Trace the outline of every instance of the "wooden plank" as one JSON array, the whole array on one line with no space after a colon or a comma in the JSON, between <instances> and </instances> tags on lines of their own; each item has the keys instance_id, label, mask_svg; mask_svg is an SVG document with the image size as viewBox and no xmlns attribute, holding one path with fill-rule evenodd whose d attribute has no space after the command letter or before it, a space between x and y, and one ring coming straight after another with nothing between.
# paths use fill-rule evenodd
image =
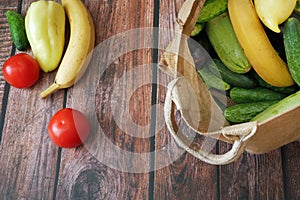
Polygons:
<instances>
[{"instance_id":1,"label":"wooden plank","mask_svg":"<svg viewBox=\"0 0 300 200\"><path fill-rule=\"evenodd\" d=\"M22 90L12 89L10 90L6 117L0 149L1 152L0 157L0 175L2 182L0 189L0 193L9 198L23 197L26 198L51 198L53 193L53 188L55 177L57 153L56 147L52 143L48 137L47 132L47 123L54 111L61 100L60 98L55 98L47 101L43 101L38 97L41 86L36 86L29 90ZM38 98L31 98L35 96Z\"/></svg>"},{"instance_id":2,"label":"wooden plank","mask_svg":"<svg viewBox=\"0 0 300 200\"><path fill-rule=\"evenodd\" d=\"M283 163L285 190L285 198L288 199L300 199L300 168L299 164L300 152L300 148L299 141L297 141L283 147L282 149L283 159Z\"/></svg>"},{"instance_id":3,"label":"wooden plank","mask_svg":"<svg viewBox=\"0 0 300 200\"><path fill-rule=\"evenodd\" d=\"M0 73L0 103L2 108L3 95L7 95L6 110L0 147L0 199L67 199L71 198L82 199L151 199L153 194L155 199L300 199L298 160L299 156L299 142L287 145L282 150L277 150L264 155L251 155L246 153L235 163L219 167L208 165L181 151L173 140L164 124L162 112L167 83L172 79L158 70L158 87L155 124L151 116L152 86L152 49L130 51L115 60L104 73L97 88L97 95L95 101L99 126L105 135L105 141L99 133L99 129L95 129L85 146L75 149L63 149L60 161L60 152L49 139L47 133L47 124L53 114L63 106L64 98L64 91L59 91L52 96L44 100L39 98L39 92L53 82L55 73L47 74L42 73L40 80L34 87L24 90L16 89L11 87L9 91L4 91L5 81ZM97 26L97 43L99 44L113 35L135 28L152 26L154 9L153 1L130 1L120 0L99 2L93 1L85 1L92 13ZM172 38L176 14L184 1L160 1L160 27L172 29L159 34L159 56ZM96 80L92 74L87 74L81 83L77 86L68 90L67 106L73 106L89 115L90 101L83 99ZM0 35L1 39L0 56L1 65L10 56L12 49L12 44L7 25L4 19L4 11L8 9L17 10L17 2L0 0ZM108 147L109 142L127 152L134 152L139 154L124 154ZM88 145L94 141L101 147L96 156ZM151 153L139 160L139 155L151 152L154 139L149 137L155 135L154 162ZM140 128L133 132L128 124L129 118ZM229 149L231 145L223 144L219 146L221 154ZM125 171L135 171L139 165L141 169L146 169L147 173L129 173ZM24 14L31 1L23 0L22 13ZM115 116L117 110L130 116L123 119ZM147 43L141 37L129 38L134 42ZM119 46L115 46L116 50L124 49L125 44ZM104 57L99 57L94 61L99 64ZM151 130L150 124L155 125L156 130ZM59 170L59 179L56 183L56 174ZM154 186L151 170L154 170ZM127 74L130 79L121 79ZM109 56L108 52L102 56ZM141 79L142 83L136 81ZM123 105L127 106L125 111Z\"/></svg>"},{"instance_id":4,"label":"wooden plank","mask_svg":"<svg viewBox=\"0 0 300 200\"><path fill-rule=\"evenodd\" d=\"M275 150L267 154L259 155L252 155L248 153L244 153L236 162L226 165L220 167L220 199L284 199L283 171L282 168L281 154L280 150ZM220 146L220 152L223 153L229 149L231 145L226 144L222 143Z\"/></svg>"},{"instance_id":5,"label":"wooden plank","mask_svg":"<svg viewBox=\"0 0 300 200\"><path fill-rule=\"evenodd\" d=\"M57 149L50 140L47 133L47 124L51 117L63 104L63 92L58 92L52 97L45 100L40 98L39 93L51 83L54 78L53 74L49 74L41 73L40 79L34 86L29 89L18 89L11 87L9 91L4 125L2 135L2 139L0 149L0 175L1 179L0 190L1 198L10 199L53 199L55 176L56 178ZM22 3L22 13L25 14L28 7L32 1L24 1ZM9 38L8 36L3 44L6 44ZM16 8L9 6L6 4L7 8ZM8 47L5 51L9 52ZM32 53L28 51L27 53Z\"/></svg>"},{"instance_id":6,"label":"wooden plank","mask_svg":"<svg viewBox=\"0 0 300 200\"><path fill-rule=\"evenodd\" d=\"M203 163L180 149L171 136L166 127L161 121L164 121L163 112L164 99L166 94L166 90L167 84L173 79L160 71L158 71L158 86L157 105L157 129L155 143L155 165L156 169L155 172L154 199L217 199L218 192L217 189L217 167ZM170 42L174 35L176 16L184 1L160 1L160 22L159 27L165 30L160 32L159 37L159 57Z\"/></svg>"},{"instance_id":7,"label":"wooden plank","mask_svg":"<svg viewBox=\"0 0 300 200\"><path fill-rule=\"evenodd\" d=\"M123 37L117 37L111 41L116 43L107 44L107 48L95 51L95 58L89 67L103 68L99 80L95 73L88 71L80 82L73 88L68 91L67 106L74 107L87 115L91 114L97 115L96 127L93 126L92 132L85 145L77 149L63 149L56 197L58 199L68 199L72 198L85 199L148 199L149 189L149 174L146 170L136 174L137 167L150 169L150 155L141 161L138 154L150 152L149 129L151 108L152 72L151 64L152 60L152 51L147 49L137 50L126 52L126 48L132 44L148 42L143 40L143 36L136 35L137 37L128 37L121 43ZM96 43L101 46L106 41L117 34L121 34L129 30L142 27L151 27L153 19L153 1L118 0L120 1L104 1L100 3L85 1L93 16L96 27L97 38ZM116 56L119 52L125 53L116 59L112 62L106 63L108 58ZM84 96L90 94L88 90L96 93L96 98L92 95L91 100L85 100ZM132 132L131 125L127 120L131 120L138 128ZM128 114L120 118L115 116L115 112L122 114ZM89 145L95 145L94 152ZM122 154L118 149L123 150L126 154ZM95 109L90 108L94 103Z\"/></svg>"},{"instance_id":8,"label":"wooden plank","mask_svg":"<svg viewBox=\"0 0 300 200\"><path fill-rule=\"evenodd\" d=\"M1 0L0 3L0 39L1 43L0 50L0 64L2 67L4 63L10 56L13 48L11 36L6 16L5 14L7 10L12 10L17 11L18 9L18 5L16 1L12 2L12 1L5 0ZM2 108L2 104L5 93L5 86L6 82L4 79L3 74L1 69L0 74L0 108Z\"/></svg>"}]
</instances>

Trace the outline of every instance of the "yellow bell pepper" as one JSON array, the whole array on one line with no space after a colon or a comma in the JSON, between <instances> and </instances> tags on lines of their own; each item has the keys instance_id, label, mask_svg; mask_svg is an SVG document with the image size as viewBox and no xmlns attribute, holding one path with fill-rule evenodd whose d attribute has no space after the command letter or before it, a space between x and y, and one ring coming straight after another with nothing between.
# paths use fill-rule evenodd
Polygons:
<instances>
[{"instance_id":1,"label":"yellow bell pepper","mask_svg":"<svg viewBox=\"0 0 300 200\"><path fill-rule=\"evenodd\" d=\"M279 33L280 31L278 25L282 23L291 15L294 10L296 3L297 0L254 0L255 8L256 11L260 19L263 23L265 25L270 29L275 32Z\"/></svg>"},{"instance_id":2,"label":"yellow bell pepper","mask_svg":"<svg viewBox=\"0 0 300 200\"><path fill-rule=\"evenodd\" d=\"M57 68L61 60L63 54L65 39L65 12L63 6L59 3L54 1L38 0L40 1L33 2L30 6L25 17L25 28L26 32L33 54L36 58L41 68L45 72L49 72Z\"/></svg>"}]
</instances>

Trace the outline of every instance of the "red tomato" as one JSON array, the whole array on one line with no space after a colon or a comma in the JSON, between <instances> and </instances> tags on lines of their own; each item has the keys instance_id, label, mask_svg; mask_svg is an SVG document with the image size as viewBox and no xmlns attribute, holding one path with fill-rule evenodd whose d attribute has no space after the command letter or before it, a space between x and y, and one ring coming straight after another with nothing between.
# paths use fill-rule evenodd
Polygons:
<instances>
[{"instance_id":1,"label":"red tomato","mask_svg":"<svg viewBox=\"0 0 300 200\"><path fill-rule=\"evenodd\" d=\"M85 116L84 114L77 110L69 108L65 108L60 110L51 118L51 119L48 125L48 133L53 142L58 146L64 148L72 148L77 147L83 144L84 140L85 141L89 134L90 129L90 125L88 120Z\"/></svg>"},{"instance_id":2,"label":"red tomato","mask_svg":"<svg viewBox=\"0 0 300 200\"><path fill-rule=\"evenodd\" d=\"M19 53L9 58L4 64L2 69L5 80L11 85L17 88L27 88L31 86L37 82L39 78L40 70L39 64L38 63L33 57L28 54L24 53Z\"/></svg>"}]
</instances>

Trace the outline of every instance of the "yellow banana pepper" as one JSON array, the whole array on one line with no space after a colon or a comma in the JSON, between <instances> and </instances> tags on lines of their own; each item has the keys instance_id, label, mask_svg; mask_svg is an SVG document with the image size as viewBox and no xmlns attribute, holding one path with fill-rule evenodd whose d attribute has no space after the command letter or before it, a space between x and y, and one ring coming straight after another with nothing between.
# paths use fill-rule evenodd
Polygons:
<instances>
[{"instance_id":1,"label":"yellow banana pepper","mask_svg":"<svg viewBox=\"0 0 300 200\"><path fill-rule=\"evenodd\" d=\"M41 68L45 72L49 72L57 68L61 60L63 54L65 39L65 12L63 6L57 2L53 1L39 0L40 1L33 2L30 6L25 17L25 28L26 32L33 54L36 58Z\"/></svg>"},{"instance_id":2,"label":"yellow banana pepper","mask_svg":"<svg viewBox=\"0 0 300 200\"><path fill-rule=\"evenodd\" d=\"M254 0L255 8L256 11L260 19L263 23L265 25L270 29L275 32L279 33L280 31L278 25L282 23L291 15L294 10L296 3L297 0Z\"/></svg>"}]
</instances>

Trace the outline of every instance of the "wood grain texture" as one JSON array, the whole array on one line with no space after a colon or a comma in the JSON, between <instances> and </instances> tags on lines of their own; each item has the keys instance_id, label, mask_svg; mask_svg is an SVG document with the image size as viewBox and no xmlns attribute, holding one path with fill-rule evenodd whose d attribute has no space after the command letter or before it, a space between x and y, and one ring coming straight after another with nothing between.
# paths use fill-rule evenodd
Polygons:
<instances>
[{"instance_id":1,"label":"wood grain texture","mask_svg":"<svg viewBox=\"0 0 300 200\"><path fill-rule=\"evenodd\" d=\"M87 6L92 13L96 28L97 42L93 60L89 68L101 68L101 76L95 76L95 72L87 71L83 80L79 82L77 86L68 91L67 106L72 106L88 114L93 112L96 117L95 126L92 130L90 137L85 146L76 150L62 150L58 186L56 198L61 199L148 199L149 189L149 175L147 171L140 173L135 173L137 168L143 168L150 169L150 155L143 160L139 159L139 153L146 153L150 151L149 130L151 108L152 54L151 49L138 49L131 51L130 48L150 42L141 35L135 35L124 40L116 35L142 27L152 27L153 15L153 1L120 0L103 2L96 7L89 1L85 1ZM84 95L89 96L88 90L94 90L91 101L84 99ZM101 45L109 40L107 47L102 49ZM132 122L138 129L131 130ZM92 103L96 108L88 110ZM90 145L95 147L92 152ZM118 113L122 117L115 117ZM129 153L122 155L122 151ZM123 55L117 56L122 51Z\"/></svg>"},{"instance_id":2,"label":"wood grain texture","mask_svg":"<svg viewBox=\"0 0 300 200\"><path fill-rule=\"evenodd\" d=\"M17 11L18 9L18 5L17 1L1 0L0 3L0 43L1 41L0 50L0 66L2 66L12 53L13 47L13 45L9 28L7 21L6 14L5 14L7 10L12 10ZM0 108L2 108L3 101L5 93L5 87L6 83L3 76L2 69L0 72ZM0 136L0 140L1 142L1 138Z\"/></svg>"},{"instance_id":3,"label":"wood grain texture","mask_svg":"<svg viewBox=\"0 0 300 200\"><path fill-rule=\"evenodd\" d=\"M218 193L217 184L218 180L217 173L217 167L203 163L185 152L177 146L167 129L165 125L163 128L157 130L155 145L156 154L155 155L155 162L157 169L155 172L154 199L217 199ZM163 51L173 38L177 14L181 6L184 1L160 1L160 15L159 19L160 21L159 28L167 30L159 33L159 47L160 51L159 58ZM167 84L173 79L160 71L158 73L158 82L160 86L158 89L157 103L163 107ZM157 125L162 118L163 120L163 108L157 111ZM159 168L162 162L166 162L164 168ZM163 153L158 150L164 151Z\"/></svg>"},{"instance_id":4,"label":"wood grain texture","mask_svg":"<svg viewBox=\"0 0 300 200\"><path fill-rule=\"evenodd\" d=\"M288 199L300 199L300 168L299 164L300 150L300 142L298 141L285 146L282 148L283 162L284 181L285 193L285 198Z\"/></svg>"},{"instance_id":5,"label":"wood grain texture","mask_svg":"<svg viewBox=\"0 0 300 200\"><path fill-rule=\"evenodd\" d=\"M281 154L280 150L275 150L267 154L261 155L253 155L245 153L235 162L231 164L220 167L220 199L284 199L284 193L283 176ZM220 152L223 153L229 149L231 145L225 144L220 145Z\"/></svg>"},{"instance_id":6,"label":"wood grain texture","mask_svg":"<svg viewBox=\"0 0 300 200\"><path fill-rule=\"evenodd\" d=\"M39 97L38 88L34 86L33 90L29 90L23 91L15 89L11 89L9 95L9 100L7 106L7 113L3 133L1 146L0 163L1 167L0 172L2 183L0 187L0 193L9 198L7 199L21 197L34 199L47 198L52 198L56 167L57 151L55 147L48 137L47 132L47 123L52 115L54 110L57 106L51 101L42 102ZM32 95L36 96L38 98L31 98ZM26 99L26 101L20 101L20 99ZM60 99L55 99L57 103Z\"/></svg>"},{"instance_id":7,"label":"wood grain texture","mask_svg":"<svg viewBox=\"0 0 300 200\"><path fill-rule=\"evenodd\" d=\"M3 198L8 199L18 199L22 198L33 199L51 199L53 196L56 172L57 154L57 148L50 140L47 133L47 124L51 117L57 110L63 106L63 92L59 92L54 96L45 100L40 98L39 93L53 81L53 74L42 74L37 84L29 89L17 89L11 86L8 94L4 125L2 133L2 139L0 149L0 175L2 182L0 185L0 193ZM22 13L24 16L31 1L23 1L22 5ZM11 39L7 33L4 44L11 43ZM12 5L6 7L12 10L17 3L15 0ZM29 50L27 53L32 54ZM10 53L9 49L6 53Z\"/></svg>"},{"instance_id":8,"label":"wood grain texture","mask_svg":"<svg viewBox=\"0 0 300 200\"><path fill-rule=\"evenodd\" d=\"M174 35L175 22L177 14L184 0L163 0L159 1L137 0L84 0L93 17L96 27L96 44L101 46L95 54L91 63L91 68L75 86L67 90L60 90L46 99L41 99L38 94L53 82L56 71L48 74L42 73L39 82L31 88L23 90L10 87L5 83L2 72L0 72L0 106L3 110L0 127L2 127L0 149L0 199L155 199L287 199L300 199L299 141L262 155L253 155L245 153L234 163L222 166L208 165L186 153L178 147L165 126L163 112L167 84L173 79L156 68L156 63ZM83 146L72 149L60 149L53 144L47 133L47 125L53 114L63 107L72 107L81 111L90 119L92 131L90 136ZM7 9L18 10L24 15L32 0L12 1L0 0L0 64L2 65L14 51L5 15ZM230 144L221 143L212 151L222 153L229 150ZM134 31L130 38L125 32L143 27L146 31ZM201 143L204 139L197 135L194 142ZM155 24L159 26L160 30L147 29ZM177 113L177 120L182 124ZM152 48L158 46L157 51Z\"/></svg>"}]
</instances>

